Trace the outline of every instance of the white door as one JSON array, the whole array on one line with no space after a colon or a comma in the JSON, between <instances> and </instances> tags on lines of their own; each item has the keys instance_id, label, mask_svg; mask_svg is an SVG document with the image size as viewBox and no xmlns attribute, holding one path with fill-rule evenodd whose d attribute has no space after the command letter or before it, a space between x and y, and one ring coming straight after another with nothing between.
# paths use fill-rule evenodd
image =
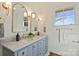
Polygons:
<instances>
[{"instance_id":1,"label":"white door","mask_svg":"<svg viewBox=\"0 0 79 59\"><path fill-rule=\"evenodd\" d=\"M58 33L58 37L57 40L59 41L58 50L57 48L58 51L63 53L63 55L79 55L78 52L79 54L79 44L78 43L79 39L78 41L79 35L79 31L78 26L74 26L76 25L69 27L65 28L67 27L62 28L58 28L58 30L56 30L56 33Z\"/></svg>"},{"instance_id":2,"label":"white door","mask_svg":"<svg viewBox=\"0 0 79 59\"><path fill-rule=\"evenodd\" d=\"M64 37L65 33L64 32L65 30L61 28L58 28L56 32L58 34L57 38L58 44L58 51L62 52L63 51L65 46L63 47L64 42L65 43Z\"/></svg>"}]
</instances>

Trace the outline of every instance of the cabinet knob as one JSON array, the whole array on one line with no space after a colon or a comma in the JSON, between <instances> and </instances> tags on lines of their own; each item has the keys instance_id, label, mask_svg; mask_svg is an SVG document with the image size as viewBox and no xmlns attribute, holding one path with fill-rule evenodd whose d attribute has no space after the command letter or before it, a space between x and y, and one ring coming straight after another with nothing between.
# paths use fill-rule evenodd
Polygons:
<instances>
[{"instance_id":1,"label":"cabinet knob","mask_svg":"<svg viewBox=\"0 0 79 59\"><path fill-rule=\"evenodd\" d=\"M24 55L24 52L22 52L22 55Z\"/></svg>"},{"instance_id":2,"label":"cabinet knob","mask_svg":"<svg viewBox=\"0 0 79 59\"><path fill-rule=\"evenodd\" d=\"M35 48L35 46L32 47Z\"/></svg>"}]
</instances>

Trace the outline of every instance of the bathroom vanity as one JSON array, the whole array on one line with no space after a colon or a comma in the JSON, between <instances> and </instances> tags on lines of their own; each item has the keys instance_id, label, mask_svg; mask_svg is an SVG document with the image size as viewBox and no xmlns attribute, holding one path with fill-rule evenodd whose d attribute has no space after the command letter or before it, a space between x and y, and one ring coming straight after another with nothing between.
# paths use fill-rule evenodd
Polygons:
<instances>
[{"instance_id":1,"label":"bathroom vanity","mask_svg":"<svg viewBox=\"0 0 79 59\"><path fill-rule=\"evenodd\" d=\"M35 37L31 39L25 38L23 38L19 41L12 40L10 41L5 42L7 41L5 41L1 42L1 44L3 48L3 56L43 56L47 53L48 49L48 37L45 35L41 35L39 36L35 36Z\"/></svg>"}]
</instances>

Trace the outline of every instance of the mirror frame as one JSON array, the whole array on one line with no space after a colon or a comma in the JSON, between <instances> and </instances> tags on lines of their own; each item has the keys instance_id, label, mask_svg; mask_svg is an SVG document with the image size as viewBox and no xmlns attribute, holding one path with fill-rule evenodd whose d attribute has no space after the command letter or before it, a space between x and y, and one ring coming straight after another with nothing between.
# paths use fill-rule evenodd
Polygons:
<instances>
[{"instance_id":1,"label":"mirror frame","mask_svg":"<svg viewBox=\"0 0 79 59\"><path fill-rule=\"evenodd\" d=\"M27 19L28 19L28 12L25 6L22 4L21 3L15 3L14 4L12 3L12 32L17 32L17 31L14 31L14 29L13 29L13 20L15 19L13 18L13 9L16 5L19 5L22 6L22 8L24 8L25 9L25 11L27 13ZM25 31L20 31L20 32L25 32ZM18 32L19 32L19 31ZM27 32L27 31L26 32Z\"/></svg>"},{"instance_id":2,"label":"mirror frame","mask_svg":"<svg viewBox=\"0 0 79 59\"><path fill-rule=\"evenodd\" d=\"M0 17L0 29L1 33L0 34L0 38L4 38L5 36L4 29L4 25L5 21L4 18Z\"/></svg>"}]
</instances>

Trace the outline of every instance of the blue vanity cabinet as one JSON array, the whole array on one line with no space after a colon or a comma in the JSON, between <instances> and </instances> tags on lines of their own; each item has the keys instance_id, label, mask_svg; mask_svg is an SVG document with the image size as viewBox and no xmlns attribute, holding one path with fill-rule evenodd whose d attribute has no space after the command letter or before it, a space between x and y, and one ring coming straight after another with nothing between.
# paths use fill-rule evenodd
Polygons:
<instances>
[{"instance_id":1,"label":"blue vanity cabinet","mask_svg":"<svg viewBox=\"0 0 79 59\"><path fill-rule=\"evenodd\" d=\"M47 53L48 49L48 37L41 37L43 38L39 38L39 40L35 41L30 44L23 47L19 48L19 50L17 50L14 52L13 52L8 49L4 47L3 50L3 55L8 56L43 56Z\"/></svg>"}]
</instances>

